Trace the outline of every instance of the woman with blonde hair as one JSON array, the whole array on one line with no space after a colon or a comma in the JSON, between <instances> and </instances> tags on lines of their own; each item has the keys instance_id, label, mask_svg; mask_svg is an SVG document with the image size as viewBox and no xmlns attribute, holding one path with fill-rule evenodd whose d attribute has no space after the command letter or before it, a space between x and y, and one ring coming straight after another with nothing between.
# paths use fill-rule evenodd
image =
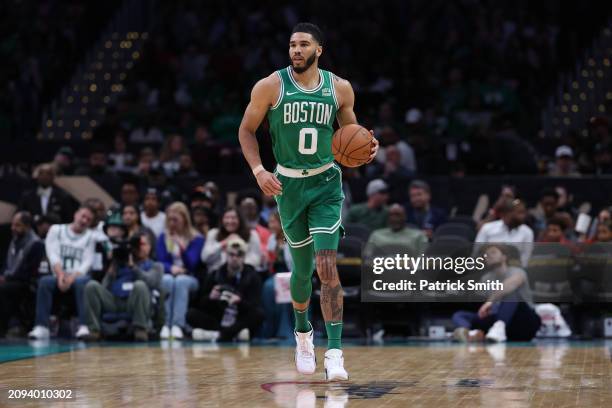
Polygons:
<instances>
[{"instance_id":1,"label":"woman with blonde hair","mask_svg":"<svg viewBox=\"0 0 612 408\"><path fill-rule=\"evenodd\" d=\"M200 266L200 256L204 243L204 238L195 229L192 225L189 211L186 205L180 202L175 202L166 209L166 223L164 232L160 235L157 241L157 258L164 266L165 273L162 279L162 288L168 296L165 304L166 322L160 333L160 338L165 339L172 337L176 339L182 339L189 297L189 293L197 290L199 286L198 281L194 275Z\"/></svg>"}]
</instances>

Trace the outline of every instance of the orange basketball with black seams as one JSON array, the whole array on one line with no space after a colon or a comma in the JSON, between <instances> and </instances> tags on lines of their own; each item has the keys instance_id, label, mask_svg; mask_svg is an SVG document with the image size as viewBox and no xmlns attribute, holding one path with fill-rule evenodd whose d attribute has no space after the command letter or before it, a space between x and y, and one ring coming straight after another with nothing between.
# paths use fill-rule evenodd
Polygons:
<instances>
[{"instance_id":1,"label":"orange basketball with black seams","mask_svg":"<svg viewBox=\"0 0 612 408\"><path fill-rule=\"evenodd\" d=\"M350 124L340 128L334 133L332 141L332 152L336 161L347 167L357 167L363 165L369 160L372 144L373 136L367 129L360 125L356 124Z\"/></svg>"}]
</instances>

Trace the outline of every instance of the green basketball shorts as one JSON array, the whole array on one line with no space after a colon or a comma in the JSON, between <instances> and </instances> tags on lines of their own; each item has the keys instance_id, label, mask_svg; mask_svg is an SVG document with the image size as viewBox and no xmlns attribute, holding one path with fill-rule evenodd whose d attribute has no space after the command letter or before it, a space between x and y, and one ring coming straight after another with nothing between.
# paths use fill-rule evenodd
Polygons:
<instances>
[{"instance_id":1,"label":"green basketball shorts","mask_svg":"<svg viewBox=\"0 0 612 408\"><path fill-rule=\"evenodd\" d=\"M330 168L319 174L305 177L289 177L279 173L278 169L274 172L282 184L282 194L275 196L283 230L289 246L293 248L300 248L314 242L314 250L330 249L337 250L340 237L344 235L344 230L341 224L341 213L344 196L342 189L342 174L340 168L334 163Z\"/></svg>"}]
</instances>

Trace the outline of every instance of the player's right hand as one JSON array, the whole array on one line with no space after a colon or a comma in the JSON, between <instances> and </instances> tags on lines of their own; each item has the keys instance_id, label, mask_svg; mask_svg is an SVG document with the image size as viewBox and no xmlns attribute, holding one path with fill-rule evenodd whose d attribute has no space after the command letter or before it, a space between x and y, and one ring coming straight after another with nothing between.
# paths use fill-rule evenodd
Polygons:
<instances>
[{"instance_id":1,"label":"player's right hand","mask_svg":"<svg viewBox=\"0 0 612 408\"><path fill-rule=\"evenodd\" d=\"M282 193L282 184L274 174L265 170L258 172L256 177L258 185L265 195L269 196L273 196L278 195Z\"/></svg>"}]
</instances>

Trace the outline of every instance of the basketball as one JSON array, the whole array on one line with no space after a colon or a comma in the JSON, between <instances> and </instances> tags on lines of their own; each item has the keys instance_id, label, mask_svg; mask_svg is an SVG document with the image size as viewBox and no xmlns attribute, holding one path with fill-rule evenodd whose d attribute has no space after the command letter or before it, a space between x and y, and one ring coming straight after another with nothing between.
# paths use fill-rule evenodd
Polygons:
<instances>
[{"instance_id":1,"label":"basketball","mask_svg":"<svg viewBox=\"0 0 612 408\"><path fill-rule=\"evenodd\" d=\"M336 161L347 167L357 167L363 165L369 160L373 136L367 129L360 125L356 124L350 124L340 128L334 133L332 143L332 152Z\"/></svg>"}]
</instances>

